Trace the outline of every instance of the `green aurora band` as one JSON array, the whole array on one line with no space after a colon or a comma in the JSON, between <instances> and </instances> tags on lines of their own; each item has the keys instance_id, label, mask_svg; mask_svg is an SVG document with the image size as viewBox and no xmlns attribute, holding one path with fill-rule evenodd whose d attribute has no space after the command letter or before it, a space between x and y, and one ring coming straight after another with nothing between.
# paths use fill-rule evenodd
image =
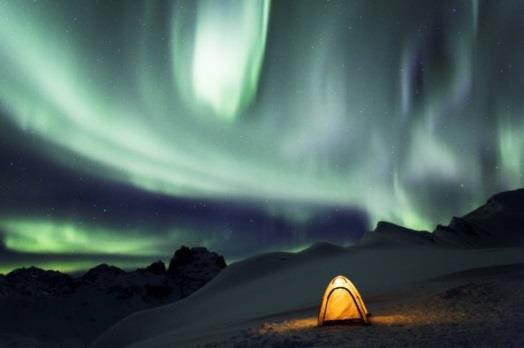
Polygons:
<instances>
[{"instance_id":1,"label":"green aurora band","mask_svg":"<svg viewBox=\"0 0 524 348\"><path fill-rule=\"evenodd\" d=\"M128 231L124 233L113 230L101 230L94 227L86 227L78 226L73 223L60 223L45 221L30 221L17 220L0 222L0 225L5 233L5 246L10 250L29 253L54 253L58 254L77 253L109 254L139 256L158 256L166 240L165 236L151 236L145 237L141 234Z\"/></svg>"},{"instance_id":2,"label":"green aurora band","mask_svg":"<svg viewBox=\"0 0 524 348\"><path fill-rule=\"evenodd\" d=\"M214 115L225 120L233 121L252 101L256 93L265 49L269 18L270 0L248 1L222 1L205 0L197 2L194 27L187 23L192 14L182 5L174 6L172 45L175 77L179 94L187 98L186 102L193 111L207 116ZM186 43L192 39L192 44Z\"/></svg>"},{"instance_id":3,"label":"green aurora band","mask_svg":"<svg viewBox=\"0 0 524 348\"><path fill-rule=\"evenodd\" d=\"M524 103L512 101L509 106L504 96L490 91L497 90L497 84L482 84L489 79L490 51L495 38L481 39L479 22L484 6L477 1L465 1L446 27L443 62L432 60L418 30L426 24L423 5L419 10L421 20L392 31L390 24L373 18L374 10L359 2L340 2L347 13L367 13L368 22L349 16L345 22L337 16L337 6L327 7L320 3L296 7L296 21L284 24L272 18L276 5L268 0L228 1L178 1L167 10L154 1L129 4L124 15L106 14L97 5L77 15L74 3L63 1L34 3L13 1L0 1L0 103L10 121L25 132L37 135L50 146L39 150L62 165L149 191L173 196L249 200L272 202L312 202L362 208L370 215L372 225L383 219L416 229L429 229L477 206L491 193L524 185L524 124L521 120ZM87 230L69 222L5 218L6 246L17 251L56 253L73 251L153 255L163 240L130 238L127 242L101 228ZM423 98L415 91L413 69L416 59L425 59ZM398 19L406 9L386 2L378 7ZM486 170L483 158L487 150L495 165ZM524 62L518 55L511 59L514 70ZM433 201L437 192L447 192L441 202ZM486 100L505 108L486 107ZM481 113L489 122L478 121ZM111 30L97 28L106 24Z\"/></svg>"},{"instance_id":4,"label":"green aurora band","mask_svg":"<svg viewBox=\"0 0 524 348\"><path fill-rule=\"evenodd\" d=\"M0 220L0 229L4 234L4 247L11 252L32 256L33 263L41 267L69 272L84 270L102 262L111 262L125 268L142 267L156 259L162 259L170 261L166 258L172 254L172 246L186 244L204 246L210 248L216 247L217 240L206 238L176 227L168 228L163 233L145 234L143 230L133 230L118 228L103 228L85 225L73 222L38 219L16 218L11 220ZM0 273L5 273L15 268L27 266L27 260L14 261L0 264Z\"/></svg>"}]
</instances>

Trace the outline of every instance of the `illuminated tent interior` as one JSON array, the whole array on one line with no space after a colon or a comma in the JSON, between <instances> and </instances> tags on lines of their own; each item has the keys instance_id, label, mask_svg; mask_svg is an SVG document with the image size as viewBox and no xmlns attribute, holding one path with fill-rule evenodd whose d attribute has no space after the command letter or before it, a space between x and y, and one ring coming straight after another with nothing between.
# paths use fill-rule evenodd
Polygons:
<instances>
[{"instance_id":1,"label":"illuminated tent interior","mask_svg":"<svg viewBox=\"0 0 524 348\"><path fill-rule=\"evenodd\" d=\"M360 294L352 282L344 276L338 275L330 281L324 293L318 318L318 326L338 324L369 324L368 318L369 314Z\"/></svg>"}]
</instances>

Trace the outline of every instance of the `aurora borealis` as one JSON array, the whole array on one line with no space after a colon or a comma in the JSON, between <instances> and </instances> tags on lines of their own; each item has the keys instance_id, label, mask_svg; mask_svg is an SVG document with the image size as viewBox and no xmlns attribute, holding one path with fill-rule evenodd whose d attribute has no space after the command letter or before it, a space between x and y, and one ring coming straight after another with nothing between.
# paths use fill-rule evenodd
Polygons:
<instances>
[{"instance_id":1,"label":"aurora borealis","mask_svg":"<svg viewBox=\"0 0 524 348\"><path fill-rule=\"evenodd\" d=\"M251 102L257 91L259 76L264 54L268 27L270 0L250 1L212 1L208 0L193 4L187 3L176 3L173 10L172 55L174 70L174 77L179 86L178 93L183 96L190 95L187 102L190 107L195 106L208 116L215 116L225 119L232 119L242 111ZM188 23L195 12L194 23ZM186 9L188 5L193 8L194 12ZM192 45L187 45L186 41L191 41Z\"/></svg>"},{"instance_id":2,"label":"aurora borealis","mask_svg":"<svg viewBox=\"0 0 524 348\"><path fill-rule=\"evenodd\" d=\"M320 240L347 243L382 219L417 229L430 229L481 204L494 192L522 187L524 162L524 102L520 95L524 89L524 4L520 1L269 1L27 1L1 0L0 5L0 184L0 260L5 268L34 263L69 269L97 260L135 264L138 259L167 258L180 244L203 245L223 253L229 260L268 250L292 250Z\"/></svg>"}]
</instances>

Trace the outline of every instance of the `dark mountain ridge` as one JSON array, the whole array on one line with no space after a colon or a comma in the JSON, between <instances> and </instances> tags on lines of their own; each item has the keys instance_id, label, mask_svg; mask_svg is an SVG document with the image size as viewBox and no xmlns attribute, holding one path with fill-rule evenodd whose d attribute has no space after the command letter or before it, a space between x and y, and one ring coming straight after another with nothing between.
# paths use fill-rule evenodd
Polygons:
<instances>
[{"instance_id":1,"label":"dark mountain ridge","mask_svg":"<svg viewBox=\"0 0 524 348\"><path fill-rule=\"evenodd\" d=\"M403 227L387 222L379 222L374 231L365 233L359 244L365 246L411 246L415 245L459 247L507 247L524 245L524 188L500 193L493 196L483 205L462 217L453 217L448 225L437 225L433 232L423 231L418 231Z\"/></svg>"},{"instance_id":2,"label":"dark mountain ridge","mask_svg":"<svg viewBox=\"0 0 524 348\"><path fill-rule=\"evenodd\" d=\"M176 301L190 295L215 277L226 265L223 257L204 248L188 248L183 246L175 252L168 267L161 261L155 262L145 268L127 272L114 266L103 264L96 266L78 278L55 271L45 270L34 267L17 269L5 275L0 275L0 328L12 328L8 331L46 344L46 337L60 337L64 339L63 346L83 346L110 325L133 312ZM58 343L52 340L52 345Z\"/></svg>"}]
</instances>

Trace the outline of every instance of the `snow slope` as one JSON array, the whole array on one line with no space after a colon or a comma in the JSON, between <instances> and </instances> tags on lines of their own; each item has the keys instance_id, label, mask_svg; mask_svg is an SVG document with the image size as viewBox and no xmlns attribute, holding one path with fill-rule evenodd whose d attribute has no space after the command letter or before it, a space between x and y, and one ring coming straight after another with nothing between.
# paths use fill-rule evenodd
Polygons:
<instances>
[{"instance_id":1,"label":"snow slope","mask_svg":"<svg viewBox=\"0 0 524 348\"><path fill-rule=\"evenodd\" d=\"M408 289L417 283L428 279L474 268L524 263L524 189L496 194L486 204L461 218L453 218L449 226L438 226L433 233L414 231L388 223L380 223L375 232L365 233L361 245L345 249L324 244L315 246L298 254L282 253L265 254L233 264L205 286L185 300L151 310L136 313L122 320L103 334L95 343L94 347L180 347L206 343L237 335L243 328L255 326L273 319L287 317L292 319L301 313L315 311L320 301L325 286L334 275L341 274L348 276L358 287L372 314L376 296L390 294L401 289Z\"/></svg>"},{"instance_id":2,"label":"snow slope","mask_svg":"<svg viewBox=\"0 0 524 348\"><path fill-rule=\"evenodd\" d=\"M325 286L334 275L341 274L347 275L359 289L371 312L374 312L373 299L378 295L390 293L426 279L473 268L524 262L524 249L519 248L479 249L411 248L352 247L347 249L335 248L324 245L297 254L283 253L266 254L233 264L220 274L212 281L188 298L173 304L133 314L118 323L106 332L94 343L94 347L177 347L192 346L236 334L244 328L270 320L275 317L290 317L305 310L310 311L318 306Z\"/></svg>"}]
</instances>

